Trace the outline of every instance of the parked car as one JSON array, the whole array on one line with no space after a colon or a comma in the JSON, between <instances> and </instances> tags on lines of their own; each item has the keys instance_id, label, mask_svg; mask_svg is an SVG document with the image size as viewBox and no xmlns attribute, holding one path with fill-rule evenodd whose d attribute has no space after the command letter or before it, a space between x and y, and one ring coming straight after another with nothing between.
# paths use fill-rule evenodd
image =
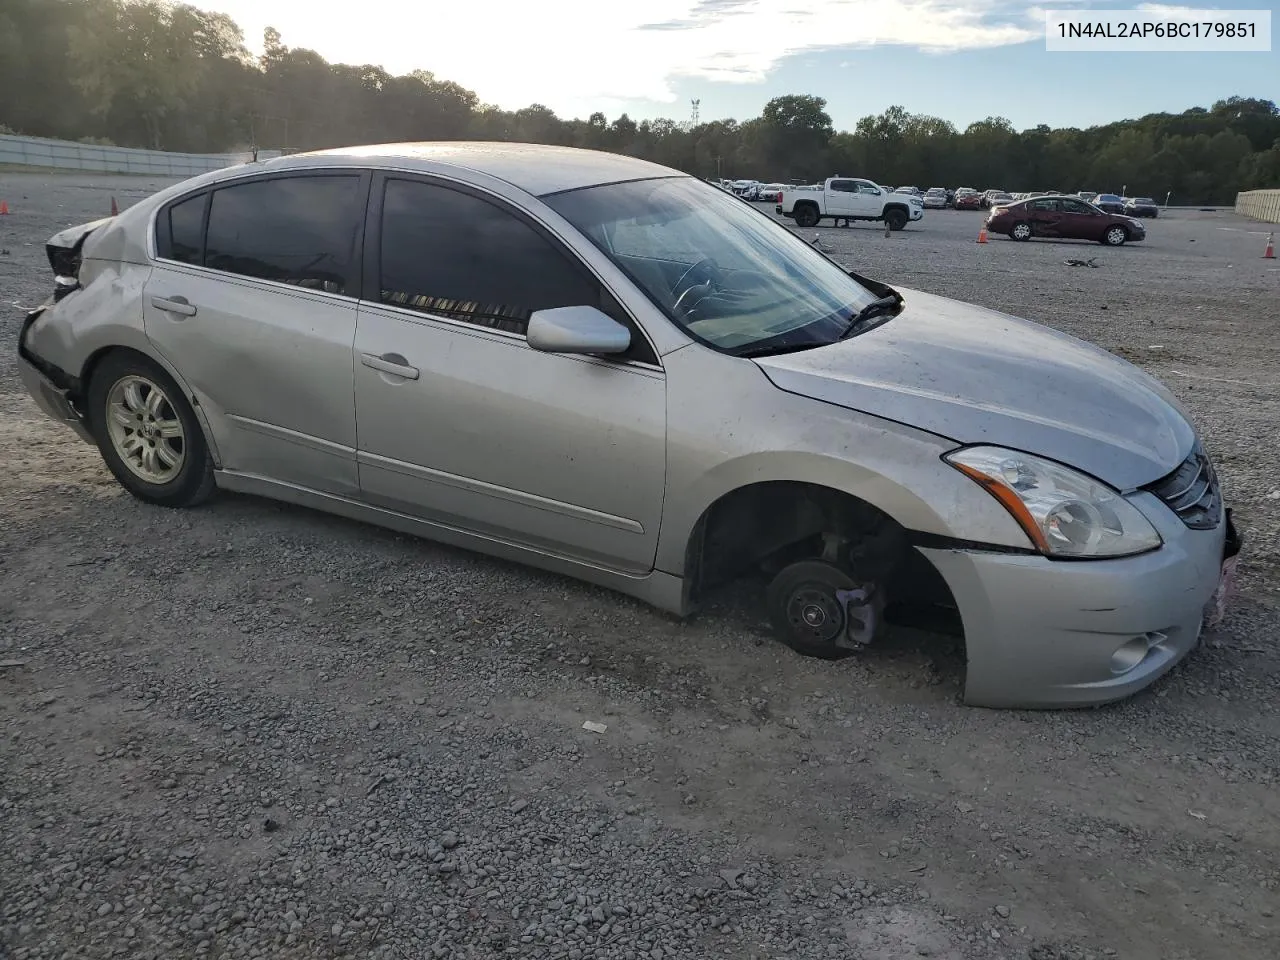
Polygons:
<instances>
[{"instance_id":1,"label":"parked car","mask_svg":"<svg viewBox=\"0 0 1280 960\"><path fill-rule=\"evenodd\" d=\"M1153 198L1132 198L1127 200L1124 207L1124 214L1133 217L1143 217L1158 218L1160 210L1159 206Z\"/></svg>"},{"instance_id":2,"label":"parked car","mask_svg":"<svg viewBox=\"0 0 1280 960\"><path fill-rule=\"evenodd\" d=\"M904 194L913 196L922 197L922 193L917 187L911 186L899 186L893 192L900 194Z\"/></svg>"},{"instance_id":3,"label":"parked car","mask_svg":"<svg viewBox=\"0 0 1280 960\"><path fill-rule=\"evenodd\" d=\"M757 200L776 203L780 200L781 194L786 188L783 184L774 183L765 185L759 188L757 195Z\"/></svg>"},{"instance_id":4,"label":"parked car","mask_svg":"<svg viewBox=\"0 0 1280 960\"><path fill-rule=\"evenodd\" d=\"M927 209L945 209L948 204L946 188L935 187L930 189L924 194L923 201L923 206Z\"/></svg>"},{"instance_id":5,"label":"parked car","mask_svg":"<svg viewBox=\"0 0 1280 960\"><path fill-rule=\"evenodd\" d=\"M1114 214L1123 214L1125 210L1125 200L1118 195L1110 194L1099 194L1092 204L1104 212Z\"/></svg>"},{"instance_id":6,"label":"parked car","mask_svg":"<svg viewBox=\"0 0 1280 960\"><path fill-rule=\"evenodd\" d=\"M923 203L919 198L898 192L889 193L871 181L857 178L834 177L828 179L820 190L785 190L775 209L780 216L793 218L799 227L812 227L824 219L851 221L856 220L885 221L895 231L903 229L909 222L921 219L923 215Z\"/></svg>"},{"instance_id":7,"label":"parked car","mask_svg":"<svg viewBox=\"0 0 1280 960\"><path fill-rule=\"evenodd\" d=\"M1013 199L1011 195L1005 191L992 189L985 192L982 196L981 204L982 208L987 209L996 203L1000 203L1009 202Z\"/></svg>"},{"instance_id":8,"label":"parked car","mask_svg":"<svg viewBox=\"0 0 1280 960\"><path fill-rule=\"evenodd\" d=\"M955 195L954 205L957 210L964 209L980 209L981 205L982 195L972 188L957 188Z\"/></svg>"},{"instance_id":9,"label":"parked car","mask_svg":"<svg viewBox=\"0 0 1280 960\"><path fill-rule=\"evenodd\" d=\"M1096 199L1098 195L1096 192L1088 191L1080 191L1075 195L1079 198L1087 202L1092 202Z\"/></svg>"},{"instance_id":10,"label":"parked car","mask_svg":"<svg viewBox=\"0 0 1280 960\"><path fill-rule=\"evenodd\" d=\"M965 637L967 700L991 706L1070 705L1116 700L1150 684L1198 644L1205 608L1218 602L1239 544L1213 466L1184 410L1160 383L1121 359L1044 326L851 273L776 222L693 177L632 157L525 144L430 143L292 155L205 174L159 192L114 217L59 232L46 246L57 292L23 321L17 343L20 375L40 408L96 446L119 483L145 504L188 508L224 489L276 498L543 567L625 592L678 615L688 614L717 584L765 570L764 602L781 638L805 655L835 658L877 641L888 613L934 603L958 617Z\"/></svg>"},{"instance_id":11,"label":"parked car","mask_svg":"<svg viewBox=\"0 0 1280 960\"><path fill-rule=\"evenodd\" d=\"M1109 214L1077 198L1061 196L1057 197L1039 197L992 207L987 223L987 232L1006 235L1015 240L1024 241L1034 237L1088 240L1116 246L1145 239L1145 228L1142 222L1128 216Z\"/></svg>"},{"instance_id":12,"label":"parked car","mask_svg":"<svg viewBox=\"0 0 1280 960\"><path fill-rule=\"evenodd\" d=\"M732 192L746 200L754 200L758 199L759 191L761 185L758 181L750 180L738 180L733 182L732 187Z\"/></svg>"}]
</instances>

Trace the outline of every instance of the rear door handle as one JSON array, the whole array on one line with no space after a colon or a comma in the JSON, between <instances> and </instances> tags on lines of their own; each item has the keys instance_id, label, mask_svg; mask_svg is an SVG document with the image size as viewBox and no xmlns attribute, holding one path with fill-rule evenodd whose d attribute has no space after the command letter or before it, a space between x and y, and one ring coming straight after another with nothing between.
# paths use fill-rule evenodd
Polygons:
<instances>
[{"instance_id":1,"label":"rear door handle","mask_svg":"<svg viewBox=\"0 0 1280 960\"><path fill-rule=\"evenodd\" d=\"M180 296L169 298L154 296L150 299L152 306L159 310L185 317L195 316L197 312L197 308L189 303L186 297Z\"/></svg>"},{"instance_id":2,"label":"rear door handle","mask_svg":"<svg viewBox=\"0 0 1280 960\"><path fill-rule=\"evenodd\" d=\"M380 356L365 353L361 353L361 364L374 369L410 380L417 380L420 375L419 369L408 364L405 358L397 354L387 354Z\"/></svg>"}]
</instances>

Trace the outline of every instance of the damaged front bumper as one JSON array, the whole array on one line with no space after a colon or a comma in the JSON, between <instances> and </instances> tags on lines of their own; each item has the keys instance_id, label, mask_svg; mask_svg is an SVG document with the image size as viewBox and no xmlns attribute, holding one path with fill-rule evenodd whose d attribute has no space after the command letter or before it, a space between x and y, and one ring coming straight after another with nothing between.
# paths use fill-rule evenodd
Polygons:
<instances>
[{"instance_id":1,"label":"damaged front bumper","mask_svg":"<svg viewBox=\"0 0 1280 960\"><path fill-rule=\"evenodd\" d=\"M26 345L27 334L53 303L55 299L51 298L45 303L28 313L20 330L18 341L18 368L20 377L27 391L42 411L52 419L69 427L86 443L95 444L95 440L69 395L73 385L72 377L33 354Z\"/></svg>"},{"instance_id":2,"label":"damaged front bumper","mask_svg":"<svg viewBox=\"0 0 1280 960\"><path fill-rule=\"evenodd\" d=\"M962 616L967 659L965 701L976 706L1030 708L1090 706L1123 699L1151 685L1197 647L1228 582L1242 542L1229 509L1214 530L1192 530L1151 494L1144 494L1140 507L1157 528L1165 544L1160 549L1128 558L1065 562L1034 555L920 548L948 583Z\"/></svg>"}]
</instances>

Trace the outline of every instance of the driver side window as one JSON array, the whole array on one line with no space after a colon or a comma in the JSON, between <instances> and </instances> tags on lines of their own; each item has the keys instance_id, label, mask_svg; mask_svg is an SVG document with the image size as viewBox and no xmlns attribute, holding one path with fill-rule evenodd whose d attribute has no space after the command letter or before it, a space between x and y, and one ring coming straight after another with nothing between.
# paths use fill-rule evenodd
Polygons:
<instances>
[{"instance_id":1,"label":"driver side window","mask_svg":"<svg viewBox=\"0 0 1280 960\"><path fill-rule=\"evenodd\" d=\"M844 180L836 180L831 182L830 189L834 192L838 192L855 193L859 191L857 185L854 181Z\"/></svg>"},{"instance_id":2,"label":"driver side window","mask_svg":"<svg viewBox=\"0 0 1280 960\"><path fill-rule=\"evenodd\" d=\"M382 304L524 336L531 313L541 309L583 305L596 306L632 330L632 348L622 357L656 363L651 348L632 320L583 265L573 260L557 241L498 203L447 187L421 181L387 179L383 194L378 267L378 299Z\"/></svg>"},{"instance_id":3,"label":"driver side window","mask_svg":"<svg viewBox=\"0 0 1280 960\"><path fill-rule=\"evenodd\" d=\"M1091 215L1096 212L1094 208L1080 200L1062 200L1064 211L1068 213Z\"/></svg>"}]
</instances>

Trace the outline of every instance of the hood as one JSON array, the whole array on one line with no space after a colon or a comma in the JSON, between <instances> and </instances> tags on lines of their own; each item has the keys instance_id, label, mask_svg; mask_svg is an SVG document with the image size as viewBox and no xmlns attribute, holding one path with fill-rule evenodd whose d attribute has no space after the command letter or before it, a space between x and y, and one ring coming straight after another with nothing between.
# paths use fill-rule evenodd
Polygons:
<instances>
[{"instance_id":1,"label":"hood","mask_svg":"<svg viewBox=\"0 0 1280 960\"><path fill-rule=\"evenodd\" d=\"M1166 387L1134 366L1090 344L1026 320L916 291L901 290L907 305L896 318L863 334L825 347L755 360L779 389L908 425L964 444L991 443L1039 455L1070 465L1124 491L1148 484L1172 472L1190 452L1196 436L1185 413Z\"/></svg>"}]
</instances>

